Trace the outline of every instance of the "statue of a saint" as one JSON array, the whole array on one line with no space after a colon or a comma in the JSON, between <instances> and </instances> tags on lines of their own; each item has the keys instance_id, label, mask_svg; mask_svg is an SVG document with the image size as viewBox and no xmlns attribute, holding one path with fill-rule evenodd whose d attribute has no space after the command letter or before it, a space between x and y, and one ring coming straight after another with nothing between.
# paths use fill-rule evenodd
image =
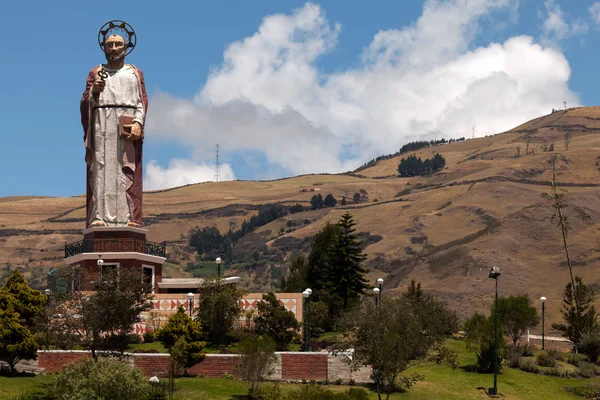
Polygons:
<instances>
[{"instance_id":1,"label":"statue of a saint","mask_svg":"<svg viewBox=\"0 0 600 400\"><path fill-rule=\"evenodd\" d=\"M142 223L142 147L144 132L144 126L148 102L142 71L131 64L125 64L125 57L135 46L135 34L129 25L122 21L112 21L104 25L108 29L100 31L99 40L100 46L104 50L107 63L93 68L89 73L80 106L81 120L84 129L85 159L87 166L87 227L106 226L127 226L140 227ZM123 36L114 32L124 32Z\"/></svg>"}]
</instances>

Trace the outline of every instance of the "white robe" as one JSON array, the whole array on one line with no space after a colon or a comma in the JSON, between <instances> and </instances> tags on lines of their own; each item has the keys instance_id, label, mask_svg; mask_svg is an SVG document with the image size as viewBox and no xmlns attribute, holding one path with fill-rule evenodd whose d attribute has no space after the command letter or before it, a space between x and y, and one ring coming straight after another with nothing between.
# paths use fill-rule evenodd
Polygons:
<instances>
[{"instance_id":1,"label":"white robe","mask_svg":"<svg viewBox=\"0 0 600 400\"><path fill-rule=\"evenodd\" d=\"M123 115L134 117L134 122L144 123L144 109L137 79L132 66L126 65L118 70L104 69L109 74L105 81L105 89L100 94L97 100L90 96L94 110L92 127L93 131L94 149L92 160L92 184L94 200L94 206L91 212L91 221L102 220L109 226L121 226L130 221L130 214L126 192L127 188L127 180L123 170L123 158L125 143L125 139L121 137L119 130L119 117Z\"/></svg>"}]
</instances>

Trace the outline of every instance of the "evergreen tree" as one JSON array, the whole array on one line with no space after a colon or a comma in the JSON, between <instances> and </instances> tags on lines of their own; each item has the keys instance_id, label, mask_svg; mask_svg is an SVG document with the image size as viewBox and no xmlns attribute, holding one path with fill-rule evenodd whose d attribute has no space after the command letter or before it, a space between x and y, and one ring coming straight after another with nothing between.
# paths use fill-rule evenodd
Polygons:
<instances>
[{"instance_id":1,"label":"evergreen tree","mask_svg":"<svg viewBox=\"0 0 600 400\"><path fill-rule=\"evenodd\" d=\"M47 303L47 298L44 294L37 290L30 288L21 272L16 268L5 284L0 290L0 308L7 309L11 302L13 311L20 315L18 316L25 321L25 325L30 329L34 326L34 318Z\"/></svg>"},{"instance_id":2,"label":"evergreen tree","mask_svg":"<svg viewBox=\"0 0 600 400\"><path fill-rule=\"evenodd\" d=\"M319 293L325 286L329 286L329 275L327 272L330 268L330 257L333 244L337 237L340 228L335 224L327 223L323 228L314 238L311 244L311 251L308 258L308 268L306 276L306 286L312 289L317 301L323 293Z\"/></svg>"},{"instance_id":3,"label":"evergreen tree","mask_svg":"<svg viewBox=\"0 0 600 400\"><path fill-rule=\"evenodd\" d=\"M29 360L37 358L37 344L31 332L22 324L18 314L11 309L6 310L0 310L0 360L8 363L11 373L14 373L16 364L21 360L27 359Z\"/></svg>"},{"instance_id":4,"label":"evergreen tree","mask_svg":"<svg viewBox=\"0 0 600 400\"><path fill-rule=\"evenodd\" d=\"M306 257L302 254L301 254L294 258L288 270L286 275L281 278L281 293L287 293L302 292L308 287L307 283L308 263Z\"/></svg>"},{"instance_id":5,"label":"evergreen tree","mask_svg":"<svg viewBox=\"0 0 600 400\"><path fill-rule=\"evenodd\" d=\"M347 202L345 196L342 196L341 203L342 207L343 206L347 205Z\"/></svg>"},{"instance_id":6,"label":"evergreen tree","mask_svg":"<svg viewBox=\"0 0 600 400\"><path fill-rule=\"evenodd\" d=\"M274 293L263 294L262 301L257 303L258 314L255 318L255 333L258 335L267 335L275 341L277 350L282 351L286 351L294 335L294 331L298 329L299 325L293 313L280 304Z\"/></svg>"},{"instance_id":7,"label":"evergreen tree","mask_svg":"<svg viewBox=\"0 0 600 400\"><path fill-rule=\"evenodd\" d=\"M324 206L327 207L335 207L337 203L337 201L334 196L330 193L325 197L324 202Z\"/></svg>"},{"instance_id":8,"label":"evergreen tree","mask_svg":"<svg viewBox=\"0 0 600 400\"><path fill-rule=\"evenodd\" d=\"M206 337L211 343L220 345L226 343L233 337L234 331L234 325L241 315L243 310L239 305L244 293L235 285L227 284L223 284L219 278L204 278L200 286L200 297L199 304L197 309L196 318L202 325Z\"/></svg>"},{"instance_id":9,"label":"evergreen tree","mask_svg":"<svg viewBox=\"0 0 600 400\"><path fill-rule=\"evenodd\" d=\"M564 291L563 308L561 312L563 315L564 323L560 324L558 323L552 324L552 328L562 332L563 336L572 341L576 347L579 343L584 332L592 330L597 326L597 318L594 303L595 297L594 290L583 284L581 277L575 277L575 290L573 290L570 281L566 286Z\"/></svg>"},{"instance_id":10,"label":"evergreen tree","mask_svg":"<svg viewBox=\"0 0 600 400\"><path fill-rule=\"evenodd\" d=\"M357 299L369 286L365 277L367 270L361 263L367 258L362 252L361 243L354 229L356 225L350 213L346 212L341 218L337 225L338 227L338 235L331 248L330 255L330 260L331 266L328 272L328 285L332 293L338 296L343 302L344 309L347 309L351 302Z\"/></svg>"},{"instance_id":11,"label":"evergreen tree","mask_svg":"<svg viewBox=\"0 0 600 400\"><path fill-rule=\"evenodd\" d=\"M311 206L313 210L319 209L324 207L324 200L321 194L317 194L319 195L314 195L311 199Z\"/></svg>"}]
</instances>

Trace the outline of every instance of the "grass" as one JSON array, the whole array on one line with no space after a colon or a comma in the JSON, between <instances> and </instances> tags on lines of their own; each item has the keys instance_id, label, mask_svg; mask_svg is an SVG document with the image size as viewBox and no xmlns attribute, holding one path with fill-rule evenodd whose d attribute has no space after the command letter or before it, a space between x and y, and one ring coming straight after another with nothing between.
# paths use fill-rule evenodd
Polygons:
<instances>
[{"instance_id":1,"label":"grass","mask_svg":"<svg viewBox=\"0 0 600 400\"><path fill-rule=\"evenodd\" d=\"M461 367L453 370L449 367L427 363L407 370L407 373L418 373L425 376L425 380L416 384L405 392L394 394L391 399L398 400L435 399L460 400L483 399L487 398L485 391L493 385L493 375L467 372ZM592 383L600 383L600 378L582 379L557 378L543 375L528 373L506 367L498 377L498 389L502 398L506 400L526 399L531 400L543 399L564 400L582 398L566 392L563 388L569 386L580 386ZM245 382L236 380L221 378L217 379L196 377L177 379L178 390L174 399L205 400L241 400L246 392ZM34 377L0 377L0 399L8 399L27 391L40 390L53 379L51 375L42 375ZM464 367L475 363L475 356L466 350L465 342L458 340L450 340L447 345L459 354L459 366ZM292 390L299 386L292 384L282 384L283 390ZM330 389L337 391L347 390L347 386L334 386ZM370 399L377 399L376 392L370 392ZM134 345L138 348L142 345Z\"/></svg>"},{"instance_id":2,"label":"grass","mask_svg":"<svg viewBox=\"0 0 600 400\"><path fill-rule=\"evenodd\" d=\"M157 341L151 343L147 343L131 344L129 347L129 351L136 350L155 350L159 352L160 353L168 353L167 349L163 346L161 342Z\"/></svg>"}]
</instances>

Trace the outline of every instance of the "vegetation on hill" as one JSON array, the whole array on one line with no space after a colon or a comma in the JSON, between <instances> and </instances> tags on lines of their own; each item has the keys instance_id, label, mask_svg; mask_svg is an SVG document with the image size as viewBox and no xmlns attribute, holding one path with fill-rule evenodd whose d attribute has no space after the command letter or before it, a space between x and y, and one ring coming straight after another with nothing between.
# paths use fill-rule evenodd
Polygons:
<instances>
[{"instance_id":1,"label":"vegetation on hill","mask_svg":"<svg viewBox=\"0 0 600 400\"><path fill-rule=\"evenodd\" d=\"M445 159L441 154L437 153L430 159L425 159L424 161L419 157L417 158L415 154L411 155L406 158L402 158L398 167L398 173L403 177L408 177L432 174L441 170L445 167L446 163Z\"/></svg>"}]
</instances>

